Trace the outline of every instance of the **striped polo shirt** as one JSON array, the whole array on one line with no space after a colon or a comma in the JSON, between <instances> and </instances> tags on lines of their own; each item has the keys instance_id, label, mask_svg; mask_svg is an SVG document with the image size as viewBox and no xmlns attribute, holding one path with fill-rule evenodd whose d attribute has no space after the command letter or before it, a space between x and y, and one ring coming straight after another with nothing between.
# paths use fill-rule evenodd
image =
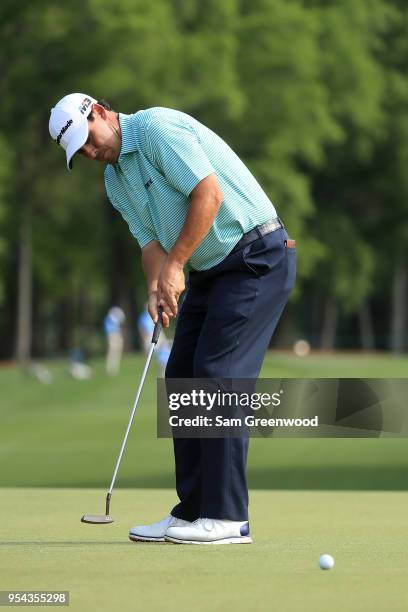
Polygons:
<instances>
[{"instance_id":1,"label":"striped polo shirt","mask_svg":"<svg viewBox=\"0 0 408 612\"><path fill-rule=\"evenodd\" d=\"M104 176L107 195L112 204L121 214L128 224L131 232L142 248L152 240L157 240L167 253L172 249L181 231L188 212L190 193L199 182L210 174L215 173L223 195L223 201L208 233L187 262L187 268L198 271L209 269L223 260L230 252L245 232L266 221L277 216L274 206L248 169L234 152L219 136L189 115L175 110L159 107L154 107L131 115L119 114L122 138L121 151L117 162L106 167Z\"/></svg>"}]
</instances>

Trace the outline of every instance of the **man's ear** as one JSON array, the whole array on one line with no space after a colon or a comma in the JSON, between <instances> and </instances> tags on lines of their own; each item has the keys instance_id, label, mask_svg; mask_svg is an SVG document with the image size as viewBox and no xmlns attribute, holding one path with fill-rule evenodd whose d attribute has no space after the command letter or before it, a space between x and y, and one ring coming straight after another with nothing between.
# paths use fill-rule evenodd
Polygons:
<instances>
[{"instance_id":1,"label":"man's ear","mask_svg":"<svg viewBox=\"0 0 408 612\"><path fill-rule=\"evenodd\" d=\"M98 103L94 103L92 106L92 112L99 115L102 119L106 119L107 117L107 112L105 108L101 105Z\"/></svg>"}]
</instances>

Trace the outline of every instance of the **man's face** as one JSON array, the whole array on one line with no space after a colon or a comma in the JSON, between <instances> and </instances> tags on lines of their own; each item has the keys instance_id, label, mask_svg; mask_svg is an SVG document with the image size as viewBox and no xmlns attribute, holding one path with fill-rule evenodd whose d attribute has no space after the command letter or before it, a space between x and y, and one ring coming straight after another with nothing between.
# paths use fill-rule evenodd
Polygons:
<instances>
[{"instance_id":1,"label":"man's face","mask_svg":"<svg viewBox=\"0 0 408 612\"><path fill-rule=\"evenodd\" d=\"M121 138L119 125L115 125L113 114L106 111L103 107L98 104L94 104L92 112L93 116L93 120L88 120L88 128L89 130L87 142L76 152L81 155L90 159L110 164L114 164L117 160L119 156L121 148Z\"/></svg>"}]
</instances>

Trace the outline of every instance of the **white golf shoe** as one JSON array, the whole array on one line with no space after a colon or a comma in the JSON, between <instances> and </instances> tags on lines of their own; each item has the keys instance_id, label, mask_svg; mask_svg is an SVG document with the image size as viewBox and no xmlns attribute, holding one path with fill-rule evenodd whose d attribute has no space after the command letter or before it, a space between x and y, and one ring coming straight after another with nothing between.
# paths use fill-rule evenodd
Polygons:
<instances>
[{"instance_id":1,"label":"white golf shoe","mask_svg":"<svg viewBox=\"0 0 408 612\"><path fill-rule=\"evenodd\" d=\"M165 541L164 537L169 527L184 527L189 525L192 523L175 517L170 514L160 521L149 525L139 525L131 528L129 532L129 537L132 541L161 542Z\"/></svg>"},{"instance_id":2,"label":"white golf shoe","mask_svg":"<svg viewBox=\"0 0 408 612\"><path fill-rule=\"evenodd\" d=\"M252 540L249 533L249 525L248 521L239 522L239 521L222 520L206 518L200 518L195 521L185 526L178 525L170 526L167 530L165 536L165 540L175 543L182 544L251 544Z\"/></svg>"}]
</instances>

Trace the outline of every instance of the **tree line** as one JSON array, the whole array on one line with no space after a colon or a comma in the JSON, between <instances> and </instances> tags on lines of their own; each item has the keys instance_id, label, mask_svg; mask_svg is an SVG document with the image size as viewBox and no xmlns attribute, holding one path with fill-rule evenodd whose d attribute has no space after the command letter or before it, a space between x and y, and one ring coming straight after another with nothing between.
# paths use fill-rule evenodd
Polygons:
<instances>
[{"instance_id":1,"label":"tree line","mask_svg":"<svg viewBox=\"0 0 408 612\"><path fill-rule=\"evenodd\" d=\"M298 246L298 284L275 341L281 345L303 336L316 346L407 351L408 247L408 35L408 8L402 0L161 0L150 3L134 0L11 1L3 0L0 10L0 278L0 358L27 360L32 356L62 353L77 345L98 351L102 318L110 305L121 304L128 316L128 345L133 344L135 319L146 298L138 248L121 219L105 198L101 167L77 159L73 173L66 173L63 152L49 138L48 123L50 108L66 93L81 91L110 101L115 110L129 114L152 106L169 106L191 114L220 134L235 149L264 187Z\"/></svg>"}]
</instances>

